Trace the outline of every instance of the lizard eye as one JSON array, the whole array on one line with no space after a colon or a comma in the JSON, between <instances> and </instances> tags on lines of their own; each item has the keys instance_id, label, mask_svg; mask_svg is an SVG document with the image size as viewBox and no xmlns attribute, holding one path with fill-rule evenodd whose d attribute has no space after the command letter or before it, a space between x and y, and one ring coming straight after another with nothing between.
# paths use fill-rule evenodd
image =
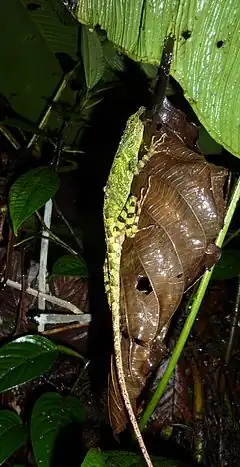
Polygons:
<instances>
[{"instance_id":1,"label":"lizard eye","mask_svg":"<svg viewBox=\"0 0 240 467\"><path fill-rule=\"evenodd\" d=\"M148 277L146 276L138 276L136 284L136 289L141 292L146 293L144 294L149 295L153 290L153 289L150 282Z\"/></svg>"}]
</instances>

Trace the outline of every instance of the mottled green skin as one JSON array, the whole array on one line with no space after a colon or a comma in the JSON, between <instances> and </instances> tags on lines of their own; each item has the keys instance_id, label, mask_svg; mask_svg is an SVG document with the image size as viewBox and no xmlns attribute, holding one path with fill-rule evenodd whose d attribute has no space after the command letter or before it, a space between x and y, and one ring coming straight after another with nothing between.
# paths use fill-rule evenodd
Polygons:
<instances>
[{"instance_id":1,"label":"mottled green skin","mask_svg":"<svg viewBox=\"0 0 240 467\"><path fill-rule=\"evenodd\" d=\"M105 284L109 305L112 315L112 320L114 343L115 360L119 384L124 403L144 457L148 466L153 466L148 454L139 429L127 390L124 375L121 348L120 319L119 313L120 305L120 266L122 245L128 230L123 219L127 219L127 211L138 212L137 203L134 207L134 202L129 203L129 199L135 199L131 195L131 187L134 176L138 173L138 154L143 138L144 126L140 118L145 109L142 107L134 115L129 118L112 165L105 192L104 207L104 221L106 240L107 253L104 268Z\"/></svg>"},{"instance_id":2,"label":"mottled green skin","mask_svg":"<svg viewBox=\"0 0 240 467\"><path fill-rule=\"evenodd\" d=\"M138 162L138 155L143 136L144 126L140 118L144 111L144 107L141 107L135 114L131 116L127 122L126 127L113 162L112 167L108 179L105 193L104 206L104 219L106 235L111 235L114 233L117 221L123 210L129 198L132 181L134 176L137 172Z\"/></svg>"}]
</instances>

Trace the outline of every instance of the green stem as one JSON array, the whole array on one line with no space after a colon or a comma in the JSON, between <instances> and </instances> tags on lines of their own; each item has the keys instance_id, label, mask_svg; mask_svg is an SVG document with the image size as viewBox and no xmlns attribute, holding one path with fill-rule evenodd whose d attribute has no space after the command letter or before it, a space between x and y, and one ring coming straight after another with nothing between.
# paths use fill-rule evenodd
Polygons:
<instances>
[{"instance_id":1,"label":"green stem","mask_svg":"<svg viewBox=\"0 0 240 467\"><path fill-rule=\"evenodd\" d=\"M182 352L196 318L198 312L203 299L214 268L214 266L210 271L206 271L201 280L192 304L191 310L186 320L186 322L179 338L165 372L153 396L145 410L141 418L139 425L141 431L143 431L164 392ZM222 247L223 243L235 210L240 197L240 176L237 182L236 182L230 202L225 216L224 225L217 238L216 243L217 246Z\"/></svg>"},{"instance_id":2,"label":"green stem","mask_svg":"<svg viewBox=\"0 0 240 467\"><path fill-rule=\"evenodd\" d=\"M52 240L54 241L68 251L73 255L77 257L79 257L79 254L62 240L47 227L38 211L34 212L40 221L45 231L46 230L48 232L50 240Z\"/></svg>"}]
</instances>

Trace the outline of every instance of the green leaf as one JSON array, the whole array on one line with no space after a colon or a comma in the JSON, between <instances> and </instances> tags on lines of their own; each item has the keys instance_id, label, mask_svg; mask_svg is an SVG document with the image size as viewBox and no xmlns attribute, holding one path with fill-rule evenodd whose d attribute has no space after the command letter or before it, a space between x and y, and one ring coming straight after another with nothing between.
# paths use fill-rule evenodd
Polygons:
<instances>
[{"instance_id":1,"label":"green leaf","mask_svg":"<svg viewBox=\"0 0 240 467\"><path fill-rule=\"evenodd\" d=\"M31 216L34 212L42 207L48 200L54 196L59 187L59 180L58 176L54 171L47 167L40 167L29 171L19 178L16 181L11 188L9 196L9 200L10 214L13 225L13 229L16 236L19 228L26 219Z\"/></svg>"},{"instance_id":2,"label":"green leaf","mask_svg":"<svg viewBox=\"0 0 240 467\"><path fill-rule=\"evenodd\" d=\"M54 54L49 50L45 41L38 31L35 25L31 19L21 0L0 1L0 27L2 40L5 44L0 49L0 58L1 68L5 72L0 74L0 89L9 103L17 113L30 121L37 123L47 104L47 100L54 92L60 81L62 76L62 72L58 62Z\"/></svg>"},{"instance_id":3,"label":"green leaf","mask_svg":"<svg viewBox=\"0 0 240 467\"><path fill-rule=\"evenodd\" d=\"M77 60L77 42L78 26L76 22L70 14L59 0L37 0L38 8L34 9L28 8L29 0L22 0L28 10L28 14L36 24L38 28L48 45L53 54L68 54L72 59Z\"/></svg>"},{"instance_id":4,"label":"green leaf","mask_svg":"<svg viewBox=\"0 0 240 467\"><path fill-rule=\"evenodd\" d=\"M71 396L63 397L59 394L55 393L46 393L37 400L32 412L30 429L31 433L31 440L34 454L38 466L45 467L50 467L51 463L52 454L55 444L56 439L62 429L72 422L82 424L85 419L85 415L81 405L79 399Z\"/></svg>"},{"instance_id":5,"label":"green leaf","mask_svg":"<svg viewBox=\"0 0 240 467\"><path fill-rule=\"evenodd\" d=\"M165 38L172 34L174 38L174 50L171 74L181 85L187 98L202 124L216 141L234 154L240 157L240 137L239 133L240 117L240 94L237 90L240 79L240 36L237 32L239 27L240 9L240 0L204 0L199 4L194 0L157 0L153 2L146 2L135 0L124 2L119 7L119 0L113 0L109 2L105 0L83 0L76 2L75 15L80 22L94 28L97 24L107 32L108 39L132 58L136 60L159 65L163 49Z\"/></svg>"},{"instance_id":6,"label":"green leaf","mask_svg":"<svg viewBox=\"0 0 240 467\"><path fill-rule=\"evenodd\" d=\"M198 145L201 152L201 153L205 155L218 154L222 152L222 146L217 143L209 134L203 126L201 125L199 129L198 138Z\"/></svg>"},{"instance_id":7,"label":"green leaf","mask_svg":"<svg viewBox=\"0 0 240 467\"><path fill-rule=\"evenodd\" d=\"M95 31L90 31L87 27L83 26L82 28L81 43L81 50L83 61L85 75L86 85L89 90L93 88L98 82L102 78L104 71L104 63L102 47L101 43L97 34Z\"/></svg>"},{"instance_id":8,"label":"green leaf","mask_svg":"<svg viewBox=\"0 0 240 467\"><path fill-rule=\"evenodd\" d=\"M20 418L15 412L8 410L1 410L0 413L0 466L27 440L27 432L26 427L22 423Z\"/></svg>"},{"instance_id":9,"label":"green leaf","mask_svg":"<svg viewBox=\"0 0 240 467\"><path fill-rule=\"evenodd\" d=\"M146 464L141 455L132 452L122 451L101 451L97 449L90 449L85 457L81 467L103 467L107 466L116 467L145 467ZM187 465L179 461L164 458L155 456L151 456L151 460L152 460L155 467L187 467Z\"/></svg>"},{"instance_id":10,"label":"green leaf","mask_svg":"<svg viewBox=\"0 0 240 467\"><path fill-rule=\"evenodd\" d=\"M56 275L77 276L87 278L88 276L88 272L87 267L83 259L72 255L64 255L64 256L60 258L54 263L52 271L53 274Z\"/></svg>"},{"instance_id":11,"label":"green leaf","mask_svg":"<svg viewBox=\"0 0 240 467\"><path fill-rule=\"evenodd\" d=\"M105 59L108 66L110 68L114 70L122 72L125 70L124 55L119 53L115 47L107 40L105 40L102 44L104 59Z\"/></svg>"},{"instance_id":12,"label":"green leaf","mask_svg":"<svg viewBox=\"0 0 240 467\"><path fill-rule=\"evenodd\" d=\"M59 352L58 347L50 340L44 337L36 335L27 335L18 338L11 342L3 346L0 350L0 393L38 377L44 372L50 369Z\"/></svg>"},{"instance_id":13,"label":"green leaf","mask_svg":"<svg viewBox=\"0 0 240 467\"><path fill-rule=\"evenodd\" d=\"M99 449L97 449L91 448L88 452L83 461L81 464L81 467L106 467L106 462L105 464L104 458L102 454Z\"/></svg>"},{"instance_id":14,"label":"green leaf","mask_svg":"<svg viewBox=\"0 0 240 467\"><path fill-rule=\"evenodd\" d=\"M108 466L121 467L145 467L146 464L141 455L132 452L120 451L103 451L102 453L105 463L104 465ZM187 467L186 464L179 461L164 458L155 456L150 456L153 463L154 467Z\"/></svg>"},{"instance_id":15,"label":"green leaf","mask_svg":"<svg viewBox=\"0 0 240 467\"><path fill-rule=\"evenodd\" d=\"M235 250L223 249L221 257L218 263L216 264L212 274L211 280L223 280L230 279L239 275L240 275L240 252L239 250Z\"/></svg>"}]
</instances>

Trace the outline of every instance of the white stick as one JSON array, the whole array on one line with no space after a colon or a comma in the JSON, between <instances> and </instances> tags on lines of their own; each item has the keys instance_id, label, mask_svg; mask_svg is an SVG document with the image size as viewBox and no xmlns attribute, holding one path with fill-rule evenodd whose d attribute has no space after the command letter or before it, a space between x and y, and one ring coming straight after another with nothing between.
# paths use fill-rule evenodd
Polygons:
<instances>
[{"instance_id":1,"label":"white stick","mask_svg":"<svg viewBox=\"0 0 240 467\"><path fill-rule=\"evenodd\" d=\"M29 287L24 291L27 293L35 297L39 297L40 294L44 300L67 309L75 314L84 314L79 308L70 302L64 300L60 298L44 293L38 291L30 287ZM23 289L20 283L8 279L6 283L9 286L15 289L19 290Z\"/></svg>"}]
</instances>

